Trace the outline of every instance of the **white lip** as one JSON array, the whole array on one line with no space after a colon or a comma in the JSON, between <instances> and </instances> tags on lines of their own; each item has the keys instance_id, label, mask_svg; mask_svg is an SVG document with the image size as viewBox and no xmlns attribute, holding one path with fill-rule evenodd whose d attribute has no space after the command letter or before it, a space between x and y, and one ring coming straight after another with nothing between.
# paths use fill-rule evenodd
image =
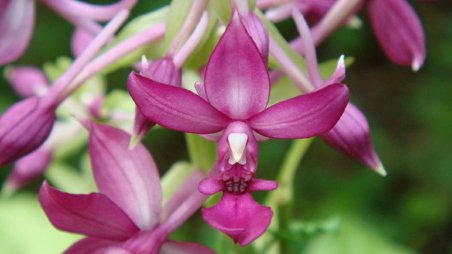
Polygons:
<instances>
[{"instance_id":1,"label":"white lip","mask_svg":"<svg viewBox=\"0 0 452 254\"><path fill-rule=\"evenodd\" d=\"M247 134L241 133L230 133L228 137L228 141L232 156L230 157L228 162L232 165L236 163L245 164L247 159L243 156L244 154L248 138Z\"/></svg>"}]
</instances>

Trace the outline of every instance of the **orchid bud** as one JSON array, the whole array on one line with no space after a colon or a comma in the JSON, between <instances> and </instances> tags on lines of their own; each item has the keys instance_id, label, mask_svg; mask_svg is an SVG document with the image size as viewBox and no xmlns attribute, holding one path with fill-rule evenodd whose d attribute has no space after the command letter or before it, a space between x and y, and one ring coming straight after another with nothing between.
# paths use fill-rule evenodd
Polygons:
<instances>
[{"instance_id":1,"label":"orchid bud","mask_svg":"<svg viewBox=\"0 0 452 254\"><path fill-rule=\"evenodd\" d=\"M28 97L36 95L42 95L47 91L48 87L48 81L44 73L40 69L32 67L27 67L18 67L7 69L6 73L6 77L10 82L12 86L16 93L22 97Z\"/></svg>"},{"instance_id":2,"label":"orchid bud","mask_svg":"<svg viewBox=\"0 0 452 254\"><path fill-rule=\"evenodd\" d=\"M55 119L55 113L53 108L45 107L41 104L41 99L37 97L31 97L15 104L4 112L0 119L0 167L14 161L32 151L41 145L46 140L52 129Z\"/></svg>"},{"instance_id":3,"label":"orchid bud","mask_svg":"<svg viewBox=\"0 0 452 254\"><path fill-rule=\"evenodd\" d=\"M373 146L371 139L369 126L366 118L362 112L357 107L350 103L349 103L340 119L334 128L327 132L321 135L324 140L333 147L351 157L359 161L384 177L386 172Z\"/></svg>"},{"instance_id":4,"label":"orchid bud","mask_svg":"<svg viewBox=\"0 0 452 254\"><path fill-rule=\"evenodd\" d=\"M368 7L370 20L375 34L388 58L394 62L401 65L411 65L413 70L416 71L421 67L425 59L425 41L423 29L421 23L414 10L405 0L374 0L369 2Z\"/></svg>"},{"instance_id":5,"label":"orchid bud","mask_svg":"<svg viewBox=\"0 0 452 254\"><path fill-rule=\"evenodd\" d=\"M52 159L52 153L47 149L41 148L27 155L20 159L14 164L13 169L10 174L6 182L5 186L8 186L8 191L14 191L24 186L29 182L34 179L43 174L43 173L51 161Z\"/></svg>"},{"instance_id":6,"label":"orchid bud","mask_svg":"<svg viewBox=\"0 0 452 254\"><path fill-rule=\"evenodd\" d=\"M95 37L87 31L79 27L77 27L73 33L71 41L71 50L73 55L75 56L79 56L87 47L92 41Z\"/></svg>"}]
</instances>

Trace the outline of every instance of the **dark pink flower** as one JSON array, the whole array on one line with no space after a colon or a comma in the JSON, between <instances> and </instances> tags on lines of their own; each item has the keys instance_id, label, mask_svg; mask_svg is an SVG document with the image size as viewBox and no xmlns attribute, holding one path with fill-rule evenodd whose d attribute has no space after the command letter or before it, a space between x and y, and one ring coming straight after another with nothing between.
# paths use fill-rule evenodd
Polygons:
<instances>
[{"instance_id":1,"label":"dark pink flower","mask_svg":"<svg viewBox=\"0 0 452 254\"><path fill-rule=\"evenodd\" d=\"M332 84L312 93L295 97L267 108L270 91L269 77L264 57L245 27L238 14L234 14L230 23L211 56L205 71L204 83L196 86L199 96L185 89L163 84L134 73L129 76L129 92L143 115L151 121L168 128L189 133L204 134L218 141L218 155L214 175L221 178L227 174L235 174L239 179L246 178L248 183L255 181L254 176L257 166L257 138L263 137L285 139L306 138L326 132L333 127L341 115L348 101L348 89L343 84ZM227 193L218 206L234 207L233 202L246 201L249 206L243 212L241 221L249 224L242 224L237 230L242 231L241 235L231 233L228 229L239 225L227 225L227 220L214 220L213 217L222 218L227 215L234 216L233 211L240 213L239 207L227 210L226 214L220 214L221 209L213 208L204 214L208 222L231 236L242 245L247 244L259 236L268 225L269 220L249 216L253 210L257 213L265 208L251 201L247 184L243 191L234 191L236 198L229 198ZM224 184L222 189L216 190L230 193Z\"/></svg>"},{"instance_id":2,"label":"dark pink flower","mask_svg":"<svg viewBox=\"0 0 452 254\"><path fill-rule=\"evenodd\" d=\"M174 230L201 206L205 198L193 188L187 192L190 196L178 201L179 206L172 208L171 213L162 221L160 216L162 196L157 168L151 156L144 146L139 144L133 149L128 148L130 135L121 130L111 127L89 123L90 134L89 149L95 179L100 193L82 194L73 194L65 193L53 188L46 182L42 185L39 195L39 199L43 208L52 224L60 230L82 234L88 236L69 248L65 253L70 254L101 253L111 253L110 250L116 253L149 254L161 253L159 249L171 250L167 253L177 253L176 251L187 247L187 253L214 253L209 249L199 245L188 243L178 243L166 240L170 233ZM200 181L200 175L197 175L195 183Z\"/></svg>"}]
</instances>

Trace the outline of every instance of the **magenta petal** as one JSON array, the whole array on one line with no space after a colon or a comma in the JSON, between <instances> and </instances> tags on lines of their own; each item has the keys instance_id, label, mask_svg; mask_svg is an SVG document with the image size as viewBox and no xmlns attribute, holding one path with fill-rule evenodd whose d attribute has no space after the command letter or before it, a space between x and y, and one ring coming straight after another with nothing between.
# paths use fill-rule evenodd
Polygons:
<instances>
[{"instance_id":1,"label":"magenta petal","mask_svg":"<svg viewBox=\"0 0 452 254\"><path fill-rule=\"evenodd\" d=\"M89 150L95 179L101 193L105 194L123 210L134 222L141 229L152 229L159 220L159 216L161 208L161 191L158 172L155 164L150 154L144 146L139 144L131 150L128 147L130 139L130 135L121 130L109 126L96 124L92 123L90 127L90 131Z\"/></svg>"},{"instance_id":2,"label":"magenta petal","mask_svg":"<svg viewBox=\"0 0 452 254\"><path fill-rule=\"evenodd\" d=\"M10 174L7 180L6 184L12 188L12 190L16 190L22 187L32 180L42 175L52 159L52 154L49 150L44 148L40 148L27 155L20 159L14 164L13 169Z\"/></svg>"},{"instance_id":3,"label":"magenta petal","mask_svg":"<svg viewBox=\"0 0 452 254\"><path fill-rule=\"evenodd\" d=\"M214 254L216 253L207 247L196 243L174 241L166 241L162 246L160 250L160 254Z\"/></svg>"},{"instance_id":4,"label":"magenta petal","mask_svg":"<svg viewBox=\"0 0 452 254\"><path fill-rule=\"evenodd\" d=\"M55 113L52 109L41 107L39 98L35 97L30 97L15 104L5 111L0 118L0 167L5 165L27 154L35 149L45 141L50 133L55 120Z\"/></svg>"},{"instance_id":5,"label":"magenta petal","mask_svg":"<svg viewBox=\"0 0 452 254\"><path fill-rule=\"evenodd\" d=\"M5 73L16 93L22 97L28 97L43 94L47 89L48 81L44 73L40 69L32 67L13 67Z\"/></svg>"},{"instance_id":6,"label":"magenta petal","mask_svg":"<svg viewBox=\"0 0 452 254\"><path fill-rule=\"evenodd\" d=\"M112 241L95 238L88 237L78 241L63 253L66 254L80 254L95 253L95 252L112 246L119 245L119 242Z\"/></svg>"},{"instance_id":7,"label":"magenta petal","mask_svg":"<svg viewBox=\"0 0 452 254\"><path fill-rule=\"evenodd\" d=\"M180 87L182 82L182 72L180 68L176 67L172 59L167 57L166 57L150 62L152 63L147 63L145 59L143 64L142 62L140 71L140 75L141 75L149 79L151 79L160 83L167 84L174 86Z\"/></svg>"},{"instance_id":8,"label":"magenta petal","mask_svg":"<svg viewBox=\"0 0 452 254\"><path fill-rule=\"evenodd\" d=\"M253 181L248 188L248 189L250 192L259 191L266 191L275 190L278 186L278 185L276 181L260 179L254 179Z\"/></svg>"},{"instance_id":9,"label":"magenta petal","mask_svg":"<svg viewBox=\"0 0 452 254\"><path fill-rule=\"evenodd\" d=\"M248 119L253 115L264 110L268 102L270 91L270 86L268 73L264 62L256 46L239 19L236 12L230 22L225 32L218 43L207 64L204 83L207 97L209 101L214 107L235 120Z\"/></svg>"},{"instance_id":10,"label":"magenta petal","mask_svg":"<svg viewBox=\"0 0 452 254\"><path fill-rule=\"evenodd\" d=\"M249 244L263 234L269 225L273 214L269 207L262 206L254 201L250 193L245 193L241 195L236 195L225 192L220 202L216 205L212 207L202 209L203 218L208 222L208 224L230 236L234 241L239 243L242 246Z\"/></svg>"},{"instance_id":11,"label":"magenta petal","mask_svg":"<svg viewBox=\"0 0 452 254\"><path fill-rule=\"evenodd\" d=\"M129 77L128 84L129 93L139 108L142 114L152 121L170 129L186 132L201 134L207 134L216 132L222 130L228 124L229 119L215 109L203 99L190 91L185 89L159 83L139 75L135 73L131 73Z\"/></svg>"},{"instance_id":12,"label":"magenta petal","mask_svg":"<svg viewBox=\"0 0 452 254\"><path fill-rule=\"evenodd\" d=\"M95 37L94 35L80 27L76 27L76 28L73 33L71 41L71 49L72 53L74 56L78 56L85 50Z\"/></svg>"},{"instance_id":13,"label":"magenta petal","mask_svg":"<svg viewBox=\"0 0 452 254\"><path fill-rule=\"evenodd\" d=\"M139 231L139 230L130 219L122 210L103 194L95 193L84 195L78 195L61 192L49 186L47 182L44 182L39 193L39 199L42 206L49 219L56 228L70 232L84 234L93 237L103 238L111 240L124 240Z\"/></svg>"},{"instance_id":14,"label":"magenta petal","mask_svg":"<svg viewBox=\"0 0 452 254\"><path fill-rule=\"evenodd\" d=\"M6 64L15 60L21 56L26 49L30 41L34 27L35 11L35 0L2 0L0 4L0 65Z\"/></svg>"},{"instance_id":15,"label":"magenta petal","mask_svg":"<svg viewBox=\"0 0 452 254\"><path fill-rule=\"evenodd\" d=\"M374 31L380 44L388 57L394 62L401 65L411 65L414 70L420 69L425 59L425 43L424 32L421 23L414 10L406 0L375 0L369 1L368 8L370 20Z\"/></svg>"},{"instance_id":16,"label":"magenta petal","mask_svg":"<svg viewBox=\"0 0 452 254\"><path fill-rule=\"evenodd\" d=\"M248 12L246 15L241 17L241 20L248 33L253 40L259 51L266 65L268 61L269 49L269 36L267 30L260 19L256 14L252 12Z\"/></svg>"},{"instance_id":17,"label":"magenta petal","mask_svg":"<svg viewBox=\"0 0 452 254\"><path fill-rule=\"evenodd\" d=\"M274 105L252 118L249 122L253 129L260 134L273 138L306 138L320 134L329 130L336 124L343 112L348 102L348 90L346 86L341 84L332 84L324 87L320 89L305 95L301 95Z\"/></svg>"},{"instance_id":18,"label":"magenta petal","mask_svg":"<svg viewBox=\"0 0 452 254\"><path fill-rule=\"evenodd\" d=\"M215 177L207 177L200 182L198 188L199 192L206 195L212 195L222 190L224 186L222 182L220 181Z\"/></svg>"},{"instance_id":19,"label":"magenta petal","mask_svg":"<svg viewBox=\"0 0 452 254\"><path fill-rule=\"evenodd\" d=\"M346 108L342 116L333 129L326 133L322 134L322 138L332 146L342 152L358 160L369 167L377 171L381 170L382 163L379 159L377 154L375 151L371 141L369 126L365 117L353 104L349 103Z\"/></svg>"}]
</instances>

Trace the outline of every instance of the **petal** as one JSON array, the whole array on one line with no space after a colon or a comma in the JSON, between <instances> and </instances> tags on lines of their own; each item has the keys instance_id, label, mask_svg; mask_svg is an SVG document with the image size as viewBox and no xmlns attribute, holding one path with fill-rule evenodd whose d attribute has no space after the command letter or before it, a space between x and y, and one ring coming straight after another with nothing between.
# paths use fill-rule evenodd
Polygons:
<instances>
[{"instance_id":1,"label":"petal","mask_svg":"<svg viewBox=\"0 0 452 254\"><path fill-rule=\"evenodd\" d=\"M40 107L40 99L36 97L30 97L15 104L6 110L0 118L0 167L12 162L34 150L42 144L48 137L55 121L55 114L53 109Z\"/></svg>"},{"instance_id":2,"label":"petal","mask_svg":"<svg viewBox=\"0 0 452 254\"><path fill-rule=\"evenodd\" d=\"M166 241L162 246L160 250L160 254L214 254L216 253L207 247L196 243L174 241Z\"/></svg>"},{"instance_id":3,"label":"petal","mask_svg":"<svg viewBox=\"0 0 452 254\"><path fill-rule=\"evenodd\" d=\"M217 109L236 120L247 119L265 109L269 99L270 89L269 76L264 61L252 39L246 31L239 19L236 12L232 18L225 32L217 45L208 62L205 75L205 88L207 97L210 103Z\"/></svg>"},{"instance_id":4,"label":"petal","mask_svg":"<svg viewBox=\"0 0 452 254\"><path fill-rule=\"evenodd\" d=\"M212 195L222 190L224 186L222 182L215 177L207 177L199 183L199 185L198 189L200 193L207 195Z\"/></svg>"},{"instance_id":5,"label":"petal","mask_svg":"<svg viewBox=\"0 0 452 254\"><path fill-rule=\"evenodd\" d=\"M66 254L82 254L93 253L99 250L110 247L111 246L119 245L119 243L117 242L106 240L95 238L88 237L78 241L63 253Z\"/></svg>"},{"instance_id":6,"label":"petal","mask_svg":"<svg viewBox=\"0 0 452 254\"><path fill-rule=\"evenodd\" d=\"M181 69L176 67L171 58L166 57L149 63L143 55L142 62L140 68L140 75L158 82L160 83L167 84L179 87L181 86ZM145 135L155 124L147 119L140 111L137 107L135 114L134 126L133 129L131 145L133 147L136 143L140 142Z\"/></svg>"},{"instance_id":7,"label":"petal","mask_svg":"<svg viewBox=\"0 0 452 254\"><path fill-rule=\"evenodd\" d=\"M253 181L248 188L248 190L252 192L257 191L266 191L275 190L278 186L277 182L276 181L260 179L253 179Z\"/></svg>"},{"instance_id":8,"label":"petal","mask_svg":"<svg viewBox=\"0 0 452 254\"><path fill-rule=\"evenodd\" d=\"M158 172L155 164L150 154L144 146L139 144L133 149L128 148L130 139L130 135L121 130L104 125L93 124L90 127L89 150L95 179L99 188L100 192L107 196L120 207L134 222L141 229L152 229L159 220L159 216L161 208L161 191Z\"/></svg>"},{"instance_id":9,"label":"petal","mask_svg":"<svg viewBox=\"0 0 452 254\"><path fill-rule=\"evenodd\" d=\"M216 132L222 130L228 123L229 119L210 105L200 97L185 89L162 84L146 78L135 73L131 73L129 77L128 84L129 92L142 113L151 121L168 128L180 131L201 134L207 134Z\"/></svg>"},{"instance_id":10,"label":"petal","mask_svg":"<svg viewBox=\"0 0 452 254\"><path fill-rule=\"evenodd\" d=\"M13 61L20 57L26 49L31 39L34 26L35 12L35 1L31 0L3 0L0 4L0 65L3 65Z\"/></svg>"},{"instance_id":11,"label":"petal","mask_svg":"<svg viewBox=\"0 0 452 254\"><path fill-rule=\"evenodd\" d=\"M32 67L28 67L24 66L25 67L14 67L6 70L6 75L13 88L17 94L23 97L29 97L35 95L41 95L46 92L47 88L48 81L44 73L40 69Z\"/></svg>"},{"instance_id":12,"label":"petal","mask_svg":"<svg viewBox=\"0 0 452 254\"><path fill-rule=\"evenodd\" d=\"M346 75L346 68L344 60L344 56L342 55L339 59L335 70L333 73L323 85L329 85L331 84L340 83L345 79Z\"/></svg>"},{"instance_id":13,"label":"petal","mask_svg":"<svg viewBox=\"0 0 452 254\"><path fill-rule=\"evenodd\" d=\"M100 21L107 21L114 17L119 11L126 9L131 9L138 0L121 0L116 2L116 3L104 5L98 5L81 1L67 0L43 0L46 4L55 9L64 16L70 16L75 17L80 19L83 18Z\"/></svg>"},{"instance_id":14,"label":"petal","mask_svg":"<svg viewBox=\"0 0 452 254\"><path fill-rule=\"evenodd\" d=\"M77 57L78 56L83 52L94 39L95 35L92 34L84 29L80 27L76 27L76 28L72 35L71 44L71 51L73 55Z\"/></svg>"},{"instance_id":15,"label":"petal","mask_svg":"<svg viewBox=\"0 0 452 254\"><path fill-rule=\"evenodd\" d=\"M95 193L84 195L78 195L61 192L49 186L47 182L44 182L39 192L39 199L42 206L49 219L56 228L70 232L84 234L93 237L97 237L112 240L123 240L138 232L138 228L133 223L130 219L120 208L104 195L99 193Z\"/></svg>"},{"instance_id":16,"label":"petal","mask_svg":"<svg viewBox=\"0 0 452 254\"><path fill-rule=\"evenodd\" d=\"M380 44L388 57L394 62L401 65L411 65L414 70L418 70L422 65L425 59L425 37L422 25L414 10L406 0L380 0L378 1L369 1L368 7L370 20L375 34Z\"/></svg>"},{"instance_id":17,"label":"petal","mask_svg":"<svg viewBox=\"0 0 452 254\"><path fill-rule=\"evenodd\" d=\"M91 254L135 254L130 251L120 247L107 247L102 249L101 249L94 252Z\"/></svg>"},{"instance_id":18,"label":"petal","mask_svg":"<svg viewBox=\"0 0 452 254\"><path fill-rule=\"evenodd\" d=\"M208 224L230 236L234 241L239 243L242 246L249 244L263 234L269 225L273 214L269 207L262 206L254 201L250 193L245 193L241 195L235 195L226 192L219 203L212 207L202 209L203 218L208 222Z\"/></svg>"},{"instance_id":19,"label":"petal","mask_svg":"<svg viewBox=\"0 0 452 254\"><path fill-rule=\"evenodd\" d=\"M371 142L370 132L366 117L353 104L349 103L346 108L342 116L333 129L326 133L322 134L322 138L333 147L346 154L358 160L367 166L384 175L386 174L383 169L382 164Z\"/></svg>"},{"instance_id":20,"label":"petal","mask_svg":"<svg viewBox=\"0 0 452 254\"><path fill-rule=\"evenodd\" d=\"M140 75L153 80L160 83L167 84L174 86L180 87L182 82L182 71L180 68L176 67L172 59L168 57L165 57L148 63L146 59L144 58L141 66Z\"/></svg>"},{"instance_id":21,"label":"petal","mask_svg":"<svg viewBox=\"0 0 452 254\"><path fill-rule=\"evenodd\" d=\"M263 59L266 65L268 61L269 49L269 36L267 30L260 19L256 14L252 12L248 12L247 14L241 17L241 20L248 33L253 40L261 55Z\"/></svg>"},{"instance_id":22,"label":"petal","mask_svg":"<svg viewBox=\"0 0 452 254\"><path fill-rule=\"evenodd\" d=\"M42 175L52 159L52 153L48 149L44 148L40 148L27 155L20 159L14 164L13 169L10 174L5 184L9 189L13 191L18 189L22 187L34 179Z\"/></svg>"},{"instance_id":23,"label":"petal","mask_svg":"<svg viewBox=\"0 0 452 254\"><path fill-rule=\"evenodd\" d=\"M255 131L265 136L273 138L291 139L296 138L306 138L320 134L329 130L336 124L343 112L348 102L348 91L347 86L340 84L329 85L311 93L293 98L276 104L249 120L250 124Z\"/></svg>"}]
</instances>

